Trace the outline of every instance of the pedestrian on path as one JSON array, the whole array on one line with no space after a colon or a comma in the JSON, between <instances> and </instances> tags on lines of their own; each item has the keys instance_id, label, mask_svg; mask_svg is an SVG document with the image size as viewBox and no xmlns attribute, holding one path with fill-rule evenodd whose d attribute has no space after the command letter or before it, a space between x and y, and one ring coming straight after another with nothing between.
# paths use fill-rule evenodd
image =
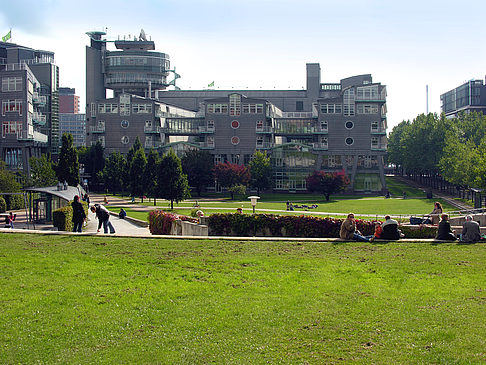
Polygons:
<instances>
[{"instance_id":1,"label":"pedestrian on path","mask_svg":"<svg viewBox=\"0 0 486 365\"><path fill-rule=\"evenodd\" d=\"M115 234L115 230L113 226L109 220L110 216L110 214L108 210L102 205L98 204L95 204L90 208L92 212L96 214L96 216L99 221L97 232L100 232L100 229L103 224L104 233L107 234L109 229L111 234Z\"/></svg>"},{"instance_id":2,"label":"pedestrian on path","mask_svg":"<svg viewBox=\"0 0 486 365\"><path fill-rule=\"evenodd\" d=\"M75 195L72 203L71 204L73 212L72 220L73 224L73 232L82 232L82 228L83 224L86 219L86 216L82 203L80 203L78 195Z\"/></svg>"}]
</instances>

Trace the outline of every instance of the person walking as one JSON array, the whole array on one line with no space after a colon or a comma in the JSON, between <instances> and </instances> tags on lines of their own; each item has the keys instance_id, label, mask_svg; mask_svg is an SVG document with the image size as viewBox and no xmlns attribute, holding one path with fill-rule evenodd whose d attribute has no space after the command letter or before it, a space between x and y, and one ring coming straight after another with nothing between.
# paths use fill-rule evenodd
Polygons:
<instances>
[{"instance_id":1,"label":"person walking","mask_svg":"<svg viewBox=\"0 0 486 365\"><path fill-rule=\"evenodd\" d=\"M79 200L79 196L75 195L72 203L71 204L73 212L72 216L73 228L73 232L82 232L82 228L83 224L86 219L86 212L85 214L84 208L82 204Z\"/></svg>"},{"instance_id":2,"label":"person walking","mask_svg":"<svg viewBox=\"0 0 486 365\"><path fill-rule=\"evenodd\" d=\"M113 226L109 220L110 216L110 215L109 211L102 205L98 204L95 204L90 208L92 212L96 214L96 216L99 221L97 232L100 232L100 229L103 224L104 233L107 234L109 229L111 234L115 233L115 230Z\"/></svg>"}]
</instances>

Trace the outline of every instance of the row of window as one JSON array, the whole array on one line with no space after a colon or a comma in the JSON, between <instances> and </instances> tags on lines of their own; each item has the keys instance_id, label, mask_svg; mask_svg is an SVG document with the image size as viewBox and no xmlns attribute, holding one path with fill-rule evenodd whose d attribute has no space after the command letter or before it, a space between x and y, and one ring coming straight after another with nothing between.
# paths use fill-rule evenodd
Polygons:
<instances>
[{"instance_id":1,"label":"row of window","mask_svg":"<svg viewBox=\"0 0 486 365\"><path fill-rule=\"evenodd\" d=\"M241 105L243 114L263 114L264 110L264 104L253 104L245 103ZM220 103L211 103L207 105L207 112L213 114L228 114L228 104ZM230 115L240 115L240 105L235 102L232 106L230 105Z\"/></svg>"},{"instance_id":2,"label":"row of window","mask_svg":"<svg viewBox=\"0 0 486 365\"><path fill-rule=\"evenodd\" d=\"M5 138L7 134L17 134L17 137L20 137L22 133L23 128L23 123L20 121L6 121L2 122L2 138Z\"/></svg>"},{"instance_id":3,"label":"row of window","mask_svg":"<svg viewBox=\"0 0 486 365\"><path fill-rule=\"evenodd\" d=\"M118 104L114 103L98 103L98 113L102 114L106 113L117 114L120 112L120 115L130 115L130 104L120 104L120 110ZM140 113L147 114L152 113L152 104L131 104L131 109L132 113L137 114L142 114Z\"/></svg>"},{"instance_id":4,"label":"row of window","mask_svg":"<svg viewBox=\"0 0 486 365\"><path fill-rule=\"evenodd\" d=\"M5 113L10 112L15 112L19 114L20 115L22 115L22 105L23 103L21 99L17 99L13 100L6 100L2 101L2 115L5 116Z\"/></svg>"},{"instance_id":5,"label":"row of window","mask_svg":"<svg viewBox=\"0 0 486 365\"><path fill-rule=\"evenodd\" d=\"M6 77L2 78L2 92L18 91L22 91L23 87L22 86L22 77Z\"/></svg>"}]
</instances>

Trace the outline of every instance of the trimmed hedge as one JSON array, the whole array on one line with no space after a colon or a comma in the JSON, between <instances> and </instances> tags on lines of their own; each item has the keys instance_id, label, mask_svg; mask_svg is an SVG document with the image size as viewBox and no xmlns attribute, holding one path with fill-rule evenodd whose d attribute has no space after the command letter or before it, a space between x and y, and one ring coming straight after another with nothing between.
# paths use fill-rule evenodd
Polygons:
<instances>
[{"instance_id":1,"label":"trimmed hedge","mask_svg":"<svg viewBox=\"0 0 486 365\"><path fill-rule=\"evenodd\" d=\"M53 212L53 225L60 231L72 231L73 227L72 218L73 211L71 205L66 206L58 209Z\"/></svg>"},{"instance_id":2,"label":"trimmed hedge","mask_svg":"<svg viewBox=\"0 0 486 365\"><path fill-rule=\"evenodd\" d=\"M54 227L58 228L59 231L73 231L73 224L72 220L73 214L72 206L71 205L72 201L70 201L68 205L60 208L54 211L53 212L53 223ZM86 216L88 216L88 204L82 200L81 203L83 206Z\"/></svg>"},{"instance_id":3,"label":"trimmed hedge","mask_svg":"<svg viewBox=\"0 0 486 365\"><path fill-rule=\"evenodd\" d=\"M287 215L283 216L268 214L257 214L253 215L225 213L226 214L214 214L208 217L209 234L220 236L264 236L287 237L338 238L340 229L343 219L325 218L304 215L296 216ZM375 221L370 221L356 220L357 228L363 235L372 235L374 232L374 227Z\"/></svg>"},{"instance_id":4,"label":"trimmed hedge","mask_svg":"<svg viewBox=\"0 0 486 365\"><path fill-rule=\"evenodd\" d=\"M5 199L7 206L7 210L16 210L23 209L25 208L25 204L24 197L23 195L7 195L6 194Z\"/></svg>"}]
</instances>

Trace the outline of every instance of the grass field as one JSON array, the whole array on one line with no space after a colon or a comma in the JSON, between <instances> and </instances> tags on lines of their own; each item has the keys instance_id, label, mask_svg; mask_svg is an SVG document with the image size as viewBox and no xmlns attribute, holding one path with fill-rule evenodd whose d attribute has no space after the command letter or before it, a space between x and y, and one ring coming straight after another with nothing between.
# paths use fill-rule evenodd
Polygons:
<instances>
[{"instance_id":1,"label":"grass field","mask_svg":"<svg viewBox=\"0 0 486 365\"><path fill-rule=\"evenodd\" d=\"M416 243L363 244L357 243L317 243L140 239L0 234L0 287L2 307L0 314L0 363L139 363L194 364L220 363L235 364L263 363L306 364L340 363L381 364L427 363L456 364L486 362L486 323L483 319L486 305L486 244L471 245Z\"/></svg>"}]
</instances>

